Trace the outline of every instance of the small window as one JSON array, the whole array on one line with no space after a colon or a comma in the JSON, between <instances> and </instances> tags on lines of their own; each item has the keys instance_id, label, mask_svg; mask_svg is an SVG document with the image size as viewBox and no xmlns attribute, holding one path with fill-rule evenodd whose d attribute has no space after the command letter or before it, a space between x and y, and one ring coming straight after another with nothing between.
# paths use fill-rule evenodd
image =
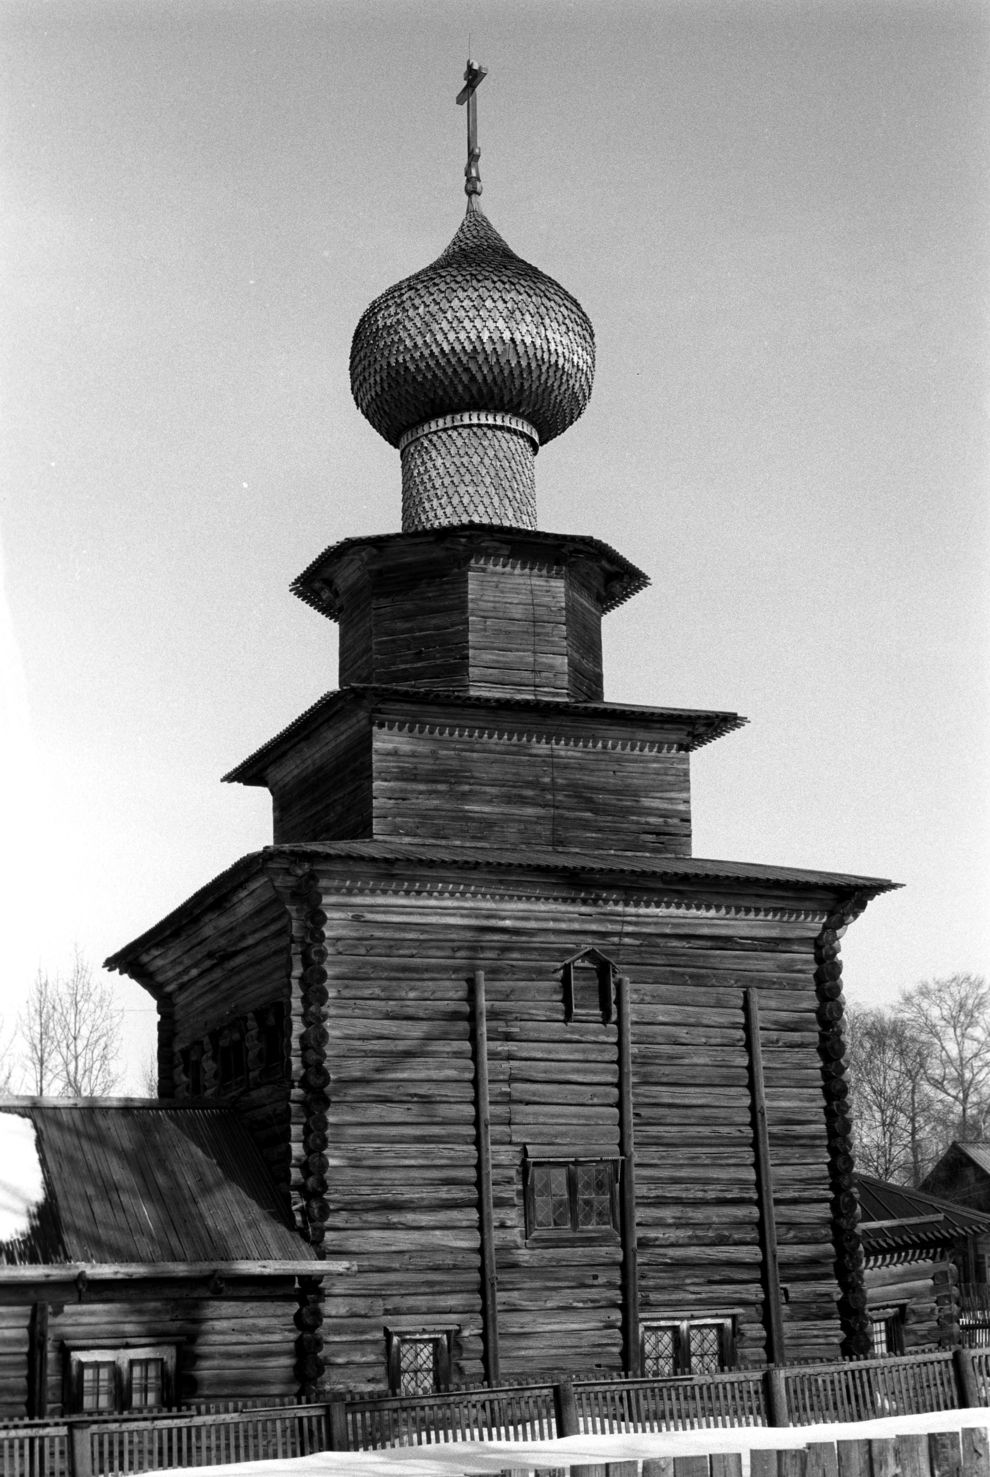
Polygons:
<instances>
[{"instance_id":1,"label":"small window","mask_svg":"<svg viewBox=\"0 0 990 1477\"><path fill-rule=\"evenodd\" d=\"M731 1318L691 1319L644 1325L641 1332L642 1372L645 1378L711 1373L730 1367L734 1360Z\"/></svg>"},{"instance_id":2,"label":"small window","mask_svg":"<svg viewBox=\"0 0 990 1477\"><path fill-rule=\"evenodd\" d=\"M166 1409L171 1403L175 1372L176 1352L174 1346L157 1346L121 1350L97 1349L69 1351L67 1408L73 1413L102 1414Z\"/></svg>"},{"instance_id":3,"label":"small window","mask_svg":"<svg viewBox=\"0 0 990 1477\"><path fill-rule=\"evenodd\" d=\"M267 1077L274 1077L282 1074L285 1065L284 1006L281 1002L276 1002L256 1012L255 1017L258 1045L257 1061L261 1072Z\"/></svg>"},{"instance_id":4,"label":"small window","mask_svg":"<svg viewBox=\"0 0 990 1477\"><path fill-rule=\"evenodd\" d=\"M565 962L562 969L564 996L565 1020L569 1023L575 1020L597 1020L607 1024L613 1020L615 1013L615 968L607 958L595 949L588 949Z\"/></svg>"},{"instance_id":5,"label":"small window","mask_svg":"<svg viewBox=\"0 0 990 1477\"><path fill-rule=\"evenodd\" d=\"M904 1318L903 1309L902 1308L870 1309L868 1315L870 1324L872 1347L874 1357L881 1357L887 1355L898 1355L903 1353L903 1334Z\"/></svg>"},{"instance_id":6,"label":"small window","mask_svg":"<svg viewBox=\"0 0 990 1477\"><path fill-rule=\"evenodd\" d=\"M186 1080L187 1091L190 1096L202 1096L204 1092L203 1059L203 1046L201 1042L196 1042L181 1052L181 1060L183 1072Z\"/></svg>"},{"instance_id":7,"label":"small window","mask_svg":"<svg viewBox=\"0 0 990 1477\"><path fill-rule=\"evenodd\" d=\"M618 1195L619 1161L611 1159L584 1160L576 1158L570 1161L530 1159L525 1160L525 1197L527 1238L550 1239L578 1236L594 1239L612 1239L618 1231Z\"/></svg>"},{"instance_id":8,"label":"small window","mask_svg":"<svg viewBox=\"0 0 990 1477\"><path fill-rule=\"evenodd\" d=\"M238 1019L225 1026L211 1037L213 1048L217 1084L220 1090L235 1090L246 1086L248 1080L244 1022Z\"/></svg>"},{"instance_id":9,"label":"small window","mask_svg":"<svg viewBox=\"0 0 990 1477\"><path fill-rule=\"evenodd\" d=\"M386 1328L386 1340L388 1379L390 1392L397 1395L428 1395L448 1388L450 1380L452 1329L421 1329L399 1330Z\"/></svg>"}]
</instances>

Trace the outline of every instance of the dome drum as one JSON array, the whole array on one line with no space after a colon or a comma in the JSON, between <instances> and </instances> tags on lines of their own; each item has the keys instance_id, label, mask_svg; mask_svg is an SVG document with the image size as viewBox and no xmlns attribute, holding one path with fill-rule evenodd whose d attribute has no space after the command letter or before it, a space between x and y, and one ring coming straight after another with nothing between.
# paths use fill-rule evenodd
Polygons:
<instances>
[{"instance_id":1,"label":"dome drum","mask_svg":"<svg viewBox=\"0 0 990 1477\"><path fill-rule=\"evenodd\" d=\"M473 522L536 528L535 457L539 442L535 430L520 418L497 414L471 413L437 419L407 433L401 443L402 489L402 527L404 532Z\"/></svg>"}]
</instances>

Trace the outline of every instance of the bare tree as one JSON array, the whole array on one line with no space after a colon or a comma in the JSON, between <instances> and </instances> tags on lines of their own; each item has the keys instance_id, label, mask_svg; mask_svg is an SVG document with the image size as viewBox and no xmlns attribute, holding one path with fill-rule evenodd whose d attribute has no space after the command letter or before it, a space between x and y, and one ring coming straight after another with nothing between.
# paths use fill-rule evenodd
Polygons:
<instances>
[{"instance_id":1,"label":"bare tree","mask_svg":"<svg viewBox=\"0 0 990 1477\"><path fill-rule=\"evenodd\" d=\"M74 1096L98 1096L110 1093L118 1081L117 1059L119 1054L121 1013L115 1005L110 984L93 978L92 969L76 950L70 974L50 976L40 969L19 1022L19 1034L30 1076L30 1090L39 1095Z\"/></svg>"},{"instance_id":2,"label":"bare tree","mask_svg":"<svg viewBox=\"0 0 990 1477\"><path fill-rule=\"evenodd\" d=\"M918 1184L930 1166L934 1150L932 1135L933 1094L924 1076L926 1044L919 1042L907 1022L890 1010L848 1008L845 1016L857 1162L862 1170L884 1180Z\"/></svg>"},{"instance_id":3,"label":"bare tree","mask_svg":"<svg viewBox=\"0 0 990 1477\"><path fill-rule=\"evenodd\" d=\"M899 1012L924 1048L922 1071L926 1083L936 1095L942 1127L947 1138L980 1139L990 1126L990 988L982 975L958 974L945 978L926 981L902 993Z\"/></svg>"}]
</instances>

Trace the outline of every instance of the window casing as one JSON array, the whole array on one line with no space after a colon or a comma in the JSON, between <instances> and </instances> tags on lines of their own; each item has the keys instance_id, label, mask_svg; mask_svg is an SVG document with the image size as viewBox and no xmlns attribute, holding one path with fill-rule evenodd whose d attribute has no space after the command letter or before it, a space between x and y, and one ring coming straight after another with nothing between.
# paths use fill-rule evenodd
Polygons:
<instances>
[{"instance_id":1,"label":"window casing","mask_svg":"<svg viewBox=\"0 0 990 1477\"><path fill-rule=\"evenodd\" d=\"M402 1329L386 1328L386 1354L389 1390L394 1395L428 1395L447 1389L450 1383L452 1336L455 1330L448 1328L416 1328Z\"/></svg>"},{"instance_id":2,"label":"window casing","mask_svg":"<svg viewBox=\"0 0 990 1477\"><path fill-rule=\"evenodd\" d=\"M620 1224L618 1194L620 1163L619 1159L574 1159L527 1158L524 1164L526 1230L527 1240L566 1240L571 1238L613 1240L617 1237Z\"/></svg>"},{"instance_id":3,"label":"window casing","mask_svg":"<svg viewBox=\"0 0 990 1477\"><path fill-rule=\"evenodd\" d=\"M658 1378L711 1373L732 1367L734 1358L733 1319L726 1317L701 1319L690 1319L644 1324L641 1328L641 1359L643 1377Z\"/></svg>"},{"instance_id":4,"label":"window casing","mask_svg":"<svg viewBox=\"0 0 990 1477\"><path fill-rule=\"evenodd\" d=\"M176 1357L176 1346L162 1345L123 1349L103 1348L70 1351L68 1357L68 1382L66 1406L72 1413L109 1414L130 1411L147 1411L168 1409L173 1403Z\"/></svg>"}]
</instances>

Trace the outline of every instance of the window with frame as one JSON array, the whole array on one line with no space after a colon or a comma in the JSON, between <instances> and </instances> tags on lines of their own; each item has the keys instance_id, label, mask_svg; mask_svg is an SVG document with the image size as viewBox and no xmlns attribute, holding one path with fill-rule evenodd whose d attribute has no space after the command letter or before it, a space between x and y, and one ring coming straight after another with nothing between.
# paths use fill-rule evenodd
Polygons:
<instances>
[{"instance_id":1,"label":"window with frame","mask_svg":"<svg viewBox=\"0 0 990 1477\"><path fill-rule=\"evenodd\" d=\"M731 1367L734 1362L733 1322L730 1317L705 1319L691 1319L645 1324L641 1327L642 1375L647 1378L711 1373Z\"/></svg>"},{"instance_id":2,"label":"window with frame","mask_svg":"<svg viewBox=\"0 0 990 1477\"><path fill-rule=\"evenodd\" d=\"M426 1395L447 1389L450 1383L452 1329L411 1328L407 1329L386 1328L386 1352L389 1392L398 1395Z\"/></svg>"},{"instance_id":3,"label":"window with frame","mask_svg":"<svg viewBox=\"0 0 990 1477\"><path fill-rule=\"evenodd\" d=\"M101 1349L73 1350L69 1352L67 1406L73 1413L108 1414L130 1411L166 1410L173 1402L176 1356L175 1346L146 1346L127 1349Z\"/></svg>"},{"instance_id":4,"label":"window with frame","mask_svg":"<svg viewBox=\"0 0 990 1477\"><path fill-rule=\"evenodd\" d=\"M527 1158L525 1162L525 1203L527 1239L563 1239L574 1237L593 1239L614 1239L619 1229L618 1187L620 1166L618 1159L574 1159Z\"/></svg>"},{"instance_id":5,"label":"window with frame","mask_svg":"<svg viewBox=\"0 0 990 1477\"><path fill-rule=\"evenodd\" d=\"M886 1355L898 1355L904 1352L903 1342L904 1309L897 1307L868 1310L873 1356L878 1357Z\"/></svg>"}]
</instances>

